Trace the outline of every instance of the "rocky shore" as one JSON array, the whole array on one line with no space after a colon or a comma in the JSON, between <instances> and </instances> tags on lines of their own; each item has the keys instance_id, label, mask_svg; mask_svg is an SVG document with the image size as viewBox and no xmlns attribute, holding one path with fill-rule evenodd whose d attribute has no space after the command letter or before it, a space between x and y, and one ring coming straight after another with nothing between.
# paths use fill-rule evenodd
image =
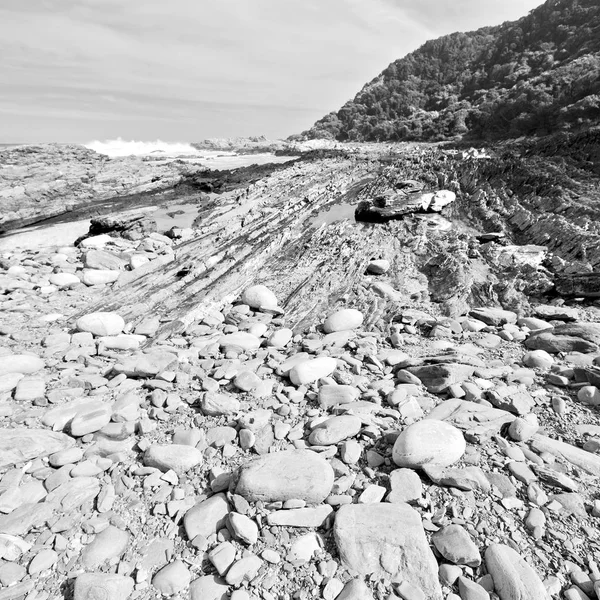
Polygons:
<instances>
[{"instance_id":1,"label":"rocky shore","mask_svg":"<svg viewBox=\"0 0 600 600\"><path fill-rule=\"evenodd\" d=\"M213 192L202 192L193 226L164 231L134 213L94 219L89 236L57 246L3 251L0 262L0 600L112 599L269 600L527 600L600 598L600 418L600 307L592 280L598 269L596 179L578 164L558 173L543 158L476 157L427 146L374 149L368 146L306 154L294 164L247 174L213 174ZM381 223L323 218L345 204L386 214ZM188 172L178 180L192 194L208 181Z\"/></svg>"}]
</instances>

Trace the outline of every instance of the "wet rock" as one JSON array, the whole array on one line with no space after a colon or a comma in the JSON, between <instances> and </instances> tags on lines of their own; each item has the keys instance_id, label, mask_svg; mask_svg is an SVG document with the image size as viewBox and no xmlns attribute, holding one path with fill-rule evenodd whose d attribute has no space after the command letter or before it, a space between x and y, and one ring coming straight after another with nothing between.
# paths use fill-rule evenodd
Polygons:
<instances>
[{"instance_id":1,"label":"wet rock","mask_svg":"<svg viewBox=\"0 0 600 600\"><path fill-rule=\"evenodd\" d=\"M441 529L432 536L433 543L442 556L449 561L458 565L467 565L475 568L481 564L481 557L477 547L466 530L459 525L452 524Z\"/></svg>"},{"instance_id":2,"label":"wet rock","mask_svg":"<svg viewBox=\"0 0 600 600\"><path fill-rule=\"evenodd\" d=\"M130 597L134 587L134 581L132 578L120 575L108 573L84 573L77 576L75 583L73 595L73 600L88 600L91 598L100 598L126 600Z\"/></svg>"},{"instance_id":3,"label":"wet rock","mask_svg":"<svg viewBox=\"0 0 600 600\"><path fill-rule=\"evenodd\" d=\"M502 600L513 600L517 598L524 600L549 600L549 596L539 576L529 564L516 552L508 546L500 544L491 544L485 552L485 562L488 573L492 576L495 590Z\"/></svg>"},{"instance_id":4,"label":"wet rock","mask_svg":"<svg viewBox=\"0 0 600 600\"><path fill-rule=\"evenodd\" d=\"M323 329L326 333L330 333L355 329L360 327L363 322L363 316L361 312L355 309L342 309L329 316L325 321L323 325Z\"/></svg>"},{"instance_id":5,"label":"wet rock","mask_svg":"<svg viewBox=\"0 0 600 600\"><path fill-rule=\"evenodd\" d=\"M363 575L373 575L378 578L385 578L393 582L406 581L421 590L430 600L441 600L442 596L437 574L437 563L429 547L418 513L406 504L385 504L343 505L337 512L334 527L334 539L343 565L352 573Z\"/></svg>"},{"instance_id":6,"label":"wet rock","mask_svg":"<svg viewBox=\"0 0 600 600\"><path fill-rule=\"evenodd\" d=\"M77 320L76 325L78 331L91 333L97 336L112 336L121 333L125 327L125 323L122 317L116 313L112 312L96 312L81 317Z\"/></svg>"},{"instance_id":7,"label":"wet rock","mask_svg":"<svg viewBox=\"0 0 600 600\"><path fill-rule=\"evenodd\" d=\"M395 464L401 467L419 468L424 466L445 467L453 464L461 458L466 449L466 443L460 430L446 422L433 419L427 419L408 426L401 432L396 441L393 448L392 458Z\"/></svg>"},{"instance_id":8,"label":"wet rock","mask_svg":"<svg viewBox=\"0 0 600 600\"><path fill-rule=\"evenodd\" d=\"M164 472L172 470L179 474L185 473L202 463L203 457L202 452L196 448L188 445L172 444L166 445L153 445L148 448L144 455L144 463L145 465L157 468Z\"/></svg>"},{"instance_id":9,"label":"wet rock","mask_svg":"<svg viewBox=\"0 0 600 600\"><path fill-rule=\"evenodd\" d=\"M272 453L250 461L241 467L235 489L236 493L251 501L263 501L267 502L284 501L292 499L300 499L310 503L320 503L328 496L333 485L334 474L329 462L313 452L305 450L288 450Z\"/></svg>"}]
</instances>

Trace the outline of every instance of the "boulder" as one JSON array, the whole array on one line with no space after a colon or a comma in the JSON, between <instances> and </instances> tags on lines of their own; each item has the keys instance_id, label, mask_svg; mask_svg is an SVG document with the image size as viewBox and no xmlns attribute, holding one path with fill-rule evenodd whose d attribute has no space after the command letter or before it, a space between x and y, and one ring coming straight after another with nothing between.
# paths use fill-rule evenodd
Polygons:
<instances>
[{"instance_id":1,"label":"boulder","mask_svg":"<svg viewBox=\"0 0 600 600\"><path fill-rule=\"evenodd\" d=\"M342 506L337 512L333 530L335 541L342 564L353 574L362 576L371 575L378 579L386 579L394 583L406 581L420 589L429 600L441 600L442 594L437 572L437 563L428 543L419 514L412 508L406 504L373 503L375 504L353 504Z\"/></svg>"},{"instance_id":2,"label":"boulder","mask_svg":"<svg viewBox=\"0 0 600 600\"><path fill-rule=\"evenodd\" d=\"M361 326L363 322L363 316L361 312L355 309L342 309L329 316L325 321L323 325L323 330L327 333L331 333L335 332L355 329Z\"/></svg>"},{"instance_id":3,"label":"boulder","mask_svg":"<svg viewBox=\"0 0 600 600\"><path fill-rule=\"evenodd\" d=\"M95 312L81 317L77 320L76 325L78 331L91 333L97 336L111 336L116 335L122 332L125 326L125 322L121 316L113 312Z\"/></svg>"},{"instance_id":4,"label":"boulder","mask_svg":"<svg viewBox=\"0 0 600 600\"><path fill-rule=\"evenodd\" d=\"M278 303L277 297L275 295L270 289L263 285L255 285L245 289L241 296L241 301L252 308L260 309L263 308L272 309L277 307Z\"/></svg>"}]
</instances>

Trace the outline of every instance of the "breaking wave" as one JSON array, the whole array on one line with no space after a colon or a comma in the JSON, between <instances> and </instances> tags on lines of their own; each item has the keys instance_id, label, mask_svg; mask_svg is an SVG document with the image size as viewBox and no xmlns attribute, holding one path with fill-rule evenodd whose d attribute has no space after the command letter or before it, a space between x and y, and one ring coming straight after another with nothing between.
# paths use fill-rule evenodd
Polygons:
<instances>
[{"instance_id":1,"label":"breaking wave","mask_svg":"<svg viewBox=\"0 0 600 600\"><path fill-rule=\"evenodd\" d=\"M146 155L167 156L171 156L192 155L197 156L201 153L189 143L174 142L165 142L158 140L149 142L139 141L129 141L118 138L114 140L100 141L96 140L83 145L87 148L112 157L119 157L135 155L140 156Z\"/></svg>"}]
</instances>

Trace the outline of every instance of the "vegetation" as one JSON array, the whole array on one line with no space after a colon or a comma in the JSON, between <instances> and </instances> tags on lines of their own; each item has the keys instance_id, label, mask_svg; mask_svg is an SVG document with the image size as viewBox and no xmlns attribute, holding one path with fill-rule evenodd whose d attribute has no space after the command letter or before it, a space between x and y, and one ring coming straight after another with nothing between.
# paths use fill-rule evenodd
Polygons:
<instances>
[{"instance_id":1,"label":"vegetation","mask_svg":"<svg viewBox=\"0 0 600 600\"><path fill-rule=\"evenodd\" d=\"M490 139L512 138L527 135L545 135L559 131L574 131L600 122L600 3L596 0L549 0L522 19L468 33L455 33L426 43L416 51L390 65L337 112L328 114L299 138L328 138L343 141L390 141L411 140L434 141L465 138Z\"/></svg>"}]
</instances>

